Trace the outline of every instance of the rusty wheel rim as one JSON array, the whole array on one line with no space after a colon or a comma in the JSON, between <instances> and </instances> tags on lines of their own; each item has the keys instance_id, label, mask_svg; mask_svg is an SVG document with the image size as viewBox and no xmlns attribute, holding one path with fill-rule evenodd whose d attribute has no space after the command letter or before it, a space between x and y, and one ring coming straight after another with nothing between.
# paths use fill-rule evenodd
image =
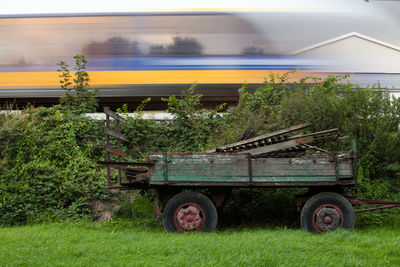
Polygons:
<instances>
[{"instance_id":1,"label":"rusty wheel rim","mask_svg":"<svg viewBox=\"0 0 400 267\"><path fill-rule=\"evenodd\" d=\"M181 205L175 210L174 217L174 224L177 229L181 232L196 231L200 231L204 226L206 219L205 213L202 207L194 203L186 203Z\"/></svg>"},{"instance_id":2,"label":"rusty wheel rim","mask_svg":"<svg viewBox=\"0 0 400 267\"><path fill-rule=\"evenodd\" d=\"M326 204L319 206L314 212L312 218L312 222L314 230L319 233L323 232L330 231L338 229L343 228L344 223L344 219L343 214L341 210L337 205L331 204Z\"/></svg>"}]
</instances>

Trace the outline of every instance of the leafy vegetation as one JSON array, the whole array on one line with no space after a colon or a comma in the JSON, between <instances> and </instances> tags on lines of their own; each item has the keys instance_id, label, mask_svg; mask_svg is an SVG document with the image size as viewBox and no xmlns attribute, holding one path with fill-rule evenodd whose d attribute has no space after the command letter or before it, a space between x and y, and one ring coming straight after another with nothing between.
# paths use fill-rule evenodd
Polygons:
<instances>
[{"instance_id":1,"label":"leafy vegetation","mask_svg":"<svg viewBox=\"0 0 400 267\"><path fill-rule=\"evenodd\" d=\"M29 108L18 114L1 114L0 119L1 168L0 183L1 200L0 205L0 223L7 224L25 223L30 220L73 218L88 214L88 202L95 198L107 198L109 194L106 189L105 177L104 172L96 163L96 159L102 156L102 147L103 143L101 139L102 124L65 110L58 106L50 108Z\"/></svg>"},{"instance_id":2,"label":"leafy vegetation","mask_svg":"<svg viewBox=\"0 0 400 267\"><path fill-rule=\"evenodd\" d=\"M75 64L74 69L75 71L72 76L69 70L69 65L64 61L58 61L59 70L56 70L62 74L59 75L60 79L61 88L64 89L64 96L60 98L60 102L65 109L70 111L74 111L80 113L91 112L95 112L98 106L98 101L96 97L100 94L97 89L90 89L89 82L90 80L89 75L86 71L86 67L87 61L85 55L74 55ZM73 89L69 87L73 84Z\"/></svg>"},{"instance_id":3,"label":"leafy vegetation","mask_svg":"<svg viewBox=\"0 0 400 267\"><path fill-rule=\"evenodd\" d=\"M145 100L136 110L136 116L128 118L122 129L129 142L122 147L129 152L134 160L144 160L147 153L158 151L202 151L252 136L306 122L312 122L311 132L339 127L341 134L357 139L359 160L358 185L355 190L360 197L399 199L400 171L400 132L400 99L394 99L385 91L378 88L363 89L345 82L346 77L331 76L326 79L305 78L296 83L287 83L291 73L280 76L271 74L262 86L253 92L249 91L246 85L239 89L240 98L237 106L227 107L223 104L212 109L205 109L201 104L201 95L196 93L193 85L179 97L174 96L164 99L168 106L167 111L173 115L173 120L160 122L142 119L143 110L150 99ZM43 221L84 217L89 215L89 203L94 199L116 198L125 203L121 216L138 214L136 203L132 206L128 196L118 193L111 193L106 189L105 170L95 161L104 159L103 123L89 119L81 114L97 109L96 92L89 90L89 77L85 71L86 59L82 56L76 56L74 80L65 62L60 62L61 84L66 93L58 105L48 108L27 108L19 113L0 113L0 175L0 225L21 224L32 221ZM242 189L235 190L222 211L226 220L240 224L246 221L263 222L288 226L298 224L298 214L292 200L299 191L285 189L273 190L253 190ZM384 217L398 211L386 211L359 217L367 224L370 217L372 224L378 224ZM322 143L323 148L334 150L348 149L348 141ZM129 112L125 105L119 111L123 114Z\"/></svg>"}]
</instances>

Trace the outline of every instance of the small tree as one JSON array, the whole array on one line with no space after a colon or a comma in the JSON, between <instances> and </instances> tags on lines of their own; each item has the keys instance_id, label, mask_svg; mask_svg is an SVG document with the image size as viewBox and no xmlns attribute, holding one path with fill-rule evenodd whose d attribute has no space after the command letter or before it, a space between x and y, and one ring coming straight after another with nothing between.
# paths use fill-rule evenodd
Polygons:
<instances>
[{"instance_id":1,"label":"small tree","mask_svg":"<svg viewBox=\"0 0 400 267\"><path fill-rule=\"evenodd\" d=\"M56 64L60 67L57 71L62 73L58 76L61 78L60 81L61 87L64 91L64 95L60 99L60 104L64 106L65 108L70 109L79 113L92 112L96 111L98 105L98 101L97 97L99 93L97 89L90 89L89 84L90 79L88 74L86 68L87 61L84 55L74 55L75 64L74 68L75 72L72 76L69 70L69 65L64 61L60 61ZM73 88L68 87L73 84ZM73 82L70 82L72 78Z\"/></svg>"},{"instance_id":2,"label":"small tree","mask_svg":"<svg viewBox=\"0 0 400 267\"><path fill-rule=\"evenodd\" d=\"M177 140L175 151L202 151L207 149L214 148L214 137L219 137L218 130L219 129L220 117L217 113L223 110L226 105L225 103L218 106L213 109L208 109L204 108L201 102L202 94L195 93L196 84L193 84L189 89L182 91L180 98L173 95L167 98L162 98L162 100L168 103L167 112L171 113L174 118L170 125L172 130L170 138L173 140ZM213 143L208 146L207 142Z\"/></svg>"}]
</instances>

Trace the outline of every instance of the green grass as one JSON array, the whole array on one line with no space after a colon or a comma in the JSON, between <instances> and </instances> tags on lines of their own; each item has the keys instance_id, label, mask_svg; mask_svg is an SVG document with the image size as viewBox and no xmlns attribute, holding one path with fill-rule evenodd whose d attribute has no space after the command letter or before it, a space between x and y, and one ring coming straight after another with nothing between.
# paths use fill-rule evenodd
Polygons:
<instances>
[{"instance_id":1,"label":"green grass","mask_svg":"<svg viewBox=\"0 0 400 267\"><path fill-rule=\"evenodd\" d=\"M339 231L320 235L307 233L300 230L280 228L274 229L262 228L228 229L208 234L201 233L179 234L166 234L159 223L133 222L125 220L104 223L78 222L67 222L5 228L0 228L0 265L27 266L59 265L68 266L97 266L118 265L141 266L302 266L400 266L400 230L372 228L352 231Z\"/></svg>"}]
</instances>

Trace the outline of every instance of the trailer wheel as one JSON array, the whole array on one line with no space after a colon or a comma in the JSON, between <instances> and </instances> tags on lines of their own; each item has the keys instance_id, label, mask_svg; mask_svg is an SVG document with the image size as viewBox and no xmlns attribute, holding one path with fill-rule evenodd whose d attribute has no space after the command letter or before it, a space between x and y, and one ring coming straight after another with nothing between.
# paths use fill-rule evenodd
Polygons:
<instances>
[{"instance_id":1,"label":"trailer wheel","mask_svg":"<svg viewBox=\"0 0 400 267\"><path fill-rule=\"evenodd\" d=\"M308 200L307 201L301 211L301 225L304 230L311 232L316 232L320 233L344 228L345 229L354 229L355 217L353 208L350 202L340 194L331 192L323 192L315 195Z\"/></svg>"},{"instance_id":2,"label":"trailer wheel","mask_svg":"<svg viewBox=\"0 0 400 267\"><path fill-rule=\"evenodd\" d=\"M216 228L217 222L217 212L215 207L211 200L203 194L195 192L183 192L176 195L169 200L163 212L163 224L167 232L186 232L190 231L211 232Z\"/></svg>"}]
</instances>

